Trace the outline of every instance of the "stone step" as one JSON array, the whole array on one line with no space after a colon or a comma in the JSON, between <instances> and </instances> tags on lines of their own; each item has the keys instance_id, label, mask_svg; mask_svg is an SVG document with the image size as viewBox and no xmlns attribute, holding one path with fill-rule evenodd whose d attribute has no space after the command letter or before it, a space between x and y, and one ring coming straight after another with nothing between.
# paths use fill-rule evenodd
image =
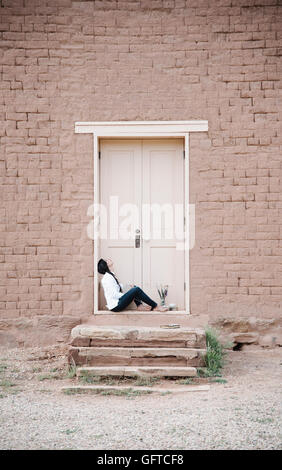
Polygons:
<instances>
[{"instance_id":1,"label":"stone step","mask_svg":"<svg viewBox=\"0 0 282 470\"><path fill-rule=\"evenodd\" d=\"M161 394L172 393L185 393L189 392L210 391L210 385L192 385L167 387L149 387L129 385L128 386L120 385L75 385L73 386L65 386L61 389L63 393L70 394L95 394L99 393L103 394L126 395L136 395L157 393Z\"/></svg>"},{"instance_id":2,"label":"stone step","mask_svg":"<svg viewBox=\"0 0 282 470\"><path fill-rule=\"evenodd\" d=\"M204 366L204 361L205 349L183 348L166 348L114 347L70 347L69 352L69 362L74 363L78 366L82 366L125 365L129 366L133 365L144 366L195 366L197 367Z\"/></svg>"},{"instance_id":3,"label":"stone step","mask_svg":"<svg viewBox=\"0 0 282 470\"><path fill-rule=\"evenodd\" d=\"M163 324L179 323L181 327L196 328L202 328L204 329L209 322L209 315L201 314L203 315L191 315L177 311L159 312L153 312L149 311L145 312L126 310L121 312L112 312L106 311L103 313L99 313L89 316L89 319L84 321L84 323L100 326L113 326L117 325L122 326L139 326L158 327Z\"/></svg>"},{"instance_id":4,"label":"stone step","mask_svg":"<svg viewBox=\"0 0 282 470\"><path fill-rule=\"evenodd\" d=\"M193 348L206 349L205 333L203 329L183 327L170 329L158 327L122 326L101 326L86 324L81 324L72 329L71 336L71 346L88 347L108 346L115 347L146 347Z\"/></svg>"},{"instance_id":5,"label":"stone step","mask_svg":"<svg viewBox=\"0 0 282 470\"><path fill-rule=\"evenodd\" d=\"M76 372L78 377L85 376L109 376L132 377L194 377L197 375L197 371L196 367L162 366L102 366L96 367L79 367Z\"/></svg>"}]
</instances>

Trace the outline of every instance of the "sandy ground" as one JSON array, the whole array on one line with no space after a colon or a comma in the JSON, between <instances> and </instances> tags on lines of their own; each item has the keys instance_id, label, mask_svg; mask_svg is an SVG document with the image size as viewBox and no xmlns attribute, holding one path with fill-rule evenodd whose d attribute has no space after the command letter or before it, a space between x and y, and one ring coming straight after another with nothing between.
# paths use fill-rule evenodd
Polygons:
<instances>
[{"instance_id":1,"label":"sandy ground","mask_svg":"<svg viewBox=\"0 0 282 470\"><path fill-rule=\"evenodd\" d=\"M61 392L62 385L75 384L77 379L67 377L66 350L57 348L0 350L0 449L110 449L114 450L137 449L281 449L281 394L282 360L281 347L272 350L249 347L242 351L229 351L226 364L220 382L210 382L210 390L202 392L132 396L68 395Z\"/></svg>"}]
</instances>

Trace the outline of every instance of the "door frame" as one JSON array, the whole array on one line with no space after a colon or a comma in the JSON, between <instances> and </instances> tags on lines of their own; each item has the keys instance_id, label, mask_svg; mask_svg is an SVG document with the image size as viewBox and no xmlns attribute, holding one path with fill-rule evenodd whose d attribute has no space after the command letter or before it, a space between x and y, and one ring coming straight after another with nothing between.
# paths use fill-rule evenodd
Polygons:
<instances>
[{"instance_id":1,"label":"door frame","mask_svg":"<svg viewBox=\"0 0 282 470\"><path fill-rule=\"evenodd\" d=\"M93 134L93 153L94 163L93 167L94 199L94 204L99 204L100 184L99 178L100 174L99 162L100 138L144 138L148 137L161 138L184 138L184 190L185 220L189 221L189 136L190 132L204 132L208 131L208 120L194 120L192 121L128 121L106 122L75 122L75 133L88 133ZM184 274L185 290L185 311L177 311L177 314L190 314L190 258L189 253L190 237L188 231L185 238L184 262L185 264ZM98 311L98 274L97 267L99 251L99 238L96 238L94 246L94 270L93 283L94 305L94 314L110 313L107 311Z\"/></svg>"}]
</instances>

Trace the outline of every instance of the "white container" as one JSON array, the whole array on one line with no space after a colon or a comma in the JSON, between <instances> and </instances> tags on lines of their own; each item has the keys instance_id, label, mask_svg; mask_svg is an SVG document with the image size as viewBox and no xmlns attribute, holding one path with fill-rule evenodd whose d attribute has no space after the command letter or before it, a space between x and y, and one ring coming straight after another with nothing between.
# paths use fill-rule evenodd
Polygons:
<instances>
[{"instance_id":1,"label":"white container","mask_svg":"<svg viewBox=\"0 0 282 470\"><path fill-rule=\"evenodd\" d=\"M170 312L171 310L175 310L176 308L176 304L169 304L169 308Z\"/></svg>"}]
</instances>

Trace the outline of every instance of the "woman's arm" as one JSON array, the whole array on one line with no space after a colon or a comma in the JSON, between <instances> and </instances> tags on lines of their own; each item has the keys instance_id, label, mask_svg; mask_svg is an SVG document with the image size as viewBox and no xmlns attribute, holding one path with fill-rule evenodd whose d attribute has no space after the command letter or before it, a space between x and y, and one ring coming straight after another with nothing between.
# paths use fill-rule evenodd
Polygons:
<instances>
[{"instance_id":1,"label":"woman's arm","mask_svg":"<svg viewBox=\"0 0 282 470\"><path fill-rule=\"evenodd\" d=\"M119 299L123 294L122 292L119 292L119 289L117 284L113 276L109 277L109 275L106 279L102 279L102 284L104 289L105 295L107 295L115 299Z\"/></svg>"}]
</instances>

